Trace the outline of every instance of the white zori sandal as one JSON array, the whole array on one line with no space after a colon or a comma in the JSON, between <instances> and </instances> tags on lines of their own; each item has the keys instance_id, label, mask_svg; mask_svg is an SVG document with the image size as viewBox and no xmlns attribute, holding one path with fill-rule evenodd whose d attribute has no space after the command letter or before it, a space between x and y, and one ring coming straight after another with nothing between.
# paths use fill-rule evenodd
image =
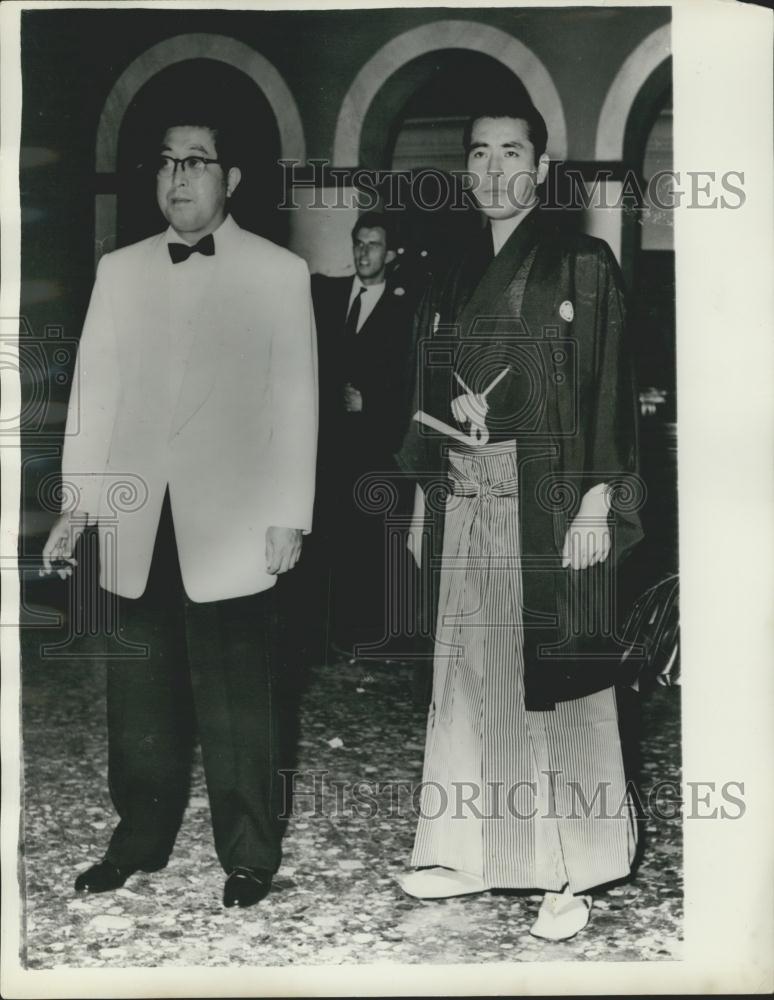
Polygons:
<instances>
[{"instance_id":1,"label":"white zori sandal","mask_svg":"<svg viewBox=\"0 0 774 1000\"><path fill-rule=\"evenodd\" d=\"M434 867L415 871L395 877L404 892L413 897L424 899L439 899L486 891L489 887L480 877L464 872L441 867Z\"/></svg>"},{"instance_id":2,"label":"white zori sandal","mask_svg":"<svg viewBox=\"0 0 774 1000\"><path fill-rule=\"evenodd\" d=\"M587 895L573 895L567 885L562 893L546 892L540 907L537 918L530 930L530 934L536 937L554 941L560 941L570 939L586 926L589 920L592 898Z\"/></svg>"}]
</instances>

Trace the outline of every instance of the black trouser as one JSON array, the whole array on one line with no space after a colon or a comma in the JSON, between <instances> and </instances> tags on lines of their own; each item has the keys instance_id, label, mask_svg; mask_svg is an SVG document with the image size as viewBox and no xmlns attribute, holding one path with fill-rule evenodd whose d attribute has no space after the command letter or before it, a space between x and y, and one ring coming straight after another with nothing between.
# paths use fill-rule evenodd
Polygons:
<instances>
[{"instance_id":1,"label":"black trouser","mask_svg":"<svg viewBox=\"0 0 774 1000\"><path fill-rule=\"evenodd\" d=\"M107 691L110 796L120 817L106 856L112 863L130 867L153 867L165 863L172 849L187 800L194 737L198 729L210 803L217 857L226 872L243 865L275 872L280 862L281 785L277 771L277 708L273 690L273 669L281 634L273 590L241 598L194 604L184 594L167 496L164 503L147 590L139 600L116 599L120 635L129 642L147 644L147 658L108 662Z\"/></svg>"},{"instance_id":2,"label":"black trouser","mask_svg":"<svg viewBox=\"0 0 774 1000\"><path fill-rule=\"evenodd\" d=\"M349 428L350 434L342 434L335 472L327 489L331 499L327 521L333 578L333 619L335 640L344 647L367 645L385 645L397 637L391 633L397 610L390 605L405 591L410 558L405 552L405 529L413 507L414 483L401 476L391 455L377 452ZM403 531L402 540L388 538L388 531L396 532L396 518L402 519Z\"/></svg>"}]
</instances>

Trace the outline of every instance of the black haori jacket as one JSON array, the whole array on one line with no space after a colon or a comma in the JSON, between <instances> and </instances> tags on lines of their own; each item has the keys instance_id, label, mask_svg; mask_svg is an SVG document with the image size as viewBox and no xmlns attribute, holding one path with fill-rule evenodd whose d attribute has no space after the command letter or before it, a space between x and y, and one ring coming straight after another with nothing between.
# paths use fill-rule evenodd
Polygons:
<instances>
[{"instance_id":1,"label":"black haori jacket","mask_svg":"<svg viewBox=\"0 0 774 1000\"><path fill-rule=\"evenodd\" d=\"M452 417L451 400L462 392L454 371L473 393L481 393L506 366L510 371L487 396L489 442L515 440L518 458L526 705L531 710L552 709L557 702L590 694L613 684L624 647L617 635L616 580L620 559L643 537L638 513L645 493L637 474L635 390L625 336L622 282L618 266L607 244L590 236L562 233L550 213L535 208L521 223L494 258L489 228L429 290L417 314L414 408L467 433ZM446 461L454 439L412 419L397 458L400 468L423 486L426 498L424 571L431 573L426 624L435 625L447 484ZM614 487L610 520L614 550L604 563L579 571L560 567L565 534L586 492L601 482Z\"/></svg>"}]
</instances>

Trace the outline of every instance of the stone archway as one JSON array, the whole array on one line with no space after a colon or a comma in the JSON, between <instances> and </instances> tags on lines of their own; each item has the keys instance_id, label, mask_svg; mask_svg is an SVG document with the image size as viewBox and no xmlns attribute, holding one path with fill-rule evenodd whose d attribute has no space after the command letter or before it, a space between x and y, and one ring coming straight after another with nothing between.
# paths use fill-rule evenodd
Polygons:
<instances>
[{"instance_id":1,"label":"stone archway","mask_svg":"<svg viewBox=\"0 0 774 1000\"><path fill-rule=\"evenodd\" d=\"M222 62L242 72L253 81L263 94L271 107L278 124L282 157L306 163L306 150L303 124L294 98L284 79L270 61L249 46L228 36L206 33L191 33L172 37L148 48L131 63L117 80L106 100L98 125L96 145L96 173L113 175L117 166L120 129L128 108L138 91L159 72L178 63L199 58ZM97 194L95 216L95 261L115 244L117 209L117 193Z\"/></svg>"},{"instance_id":2,"label":"stone archway","mask_svg":"<svg viewBox=\"0 0 774 1000\"><path fill-rule=\"evenodd\" d=\"M668 23L647 36L629 55L621 66L608 91L599 116L595 147L595 159L603 161L617 161L623 158L626 131L630 113L640 91L649 78L660 65L671 58L671 29Z\"/></svg>"},{"instance_id":3,"label":"stone archway","mask_svg":"<svg viewBox=\"0 0 774 1000\"><path fill-rule=\"evenodd\" d=\"M671 26L666 24L645 37L625 59L611 83L600 111L595 142L595 157L597 161L622 163L626 168L633 165L625 162L631 131L632 113L643 90L654 77L669 76L671 53ZM632 255L633 221L622 212L619 202L623 188L623 180L607 180L599 183L599 193L603 202L617 207L593 210L588 216L589 232L606 240L613 250L621 265L628 282L632 281L633 259Z\"/></svg>"},{"instance_id":4,"label":"stone archway","mask_svg":"<svg viewBox=\"0 0 774 1000\"><path fill-rule=\"evenodd\" d=\"M502 64L521 80L533 101L545 117L550 135L549 153L554 158L565 159L567 154L567 131L562 101L550 75L541 60L522 42L505 31L483 24L459 20L441 20L431 22L408 31L387 42L361 69L344 97L337 122L333 146L333 163L337 166L356 166L359 161L362 132L368 110L375 97L390 77L407 63L426 54L446 49L465 49L488 55Z\"/></svg>"}]
</instances>

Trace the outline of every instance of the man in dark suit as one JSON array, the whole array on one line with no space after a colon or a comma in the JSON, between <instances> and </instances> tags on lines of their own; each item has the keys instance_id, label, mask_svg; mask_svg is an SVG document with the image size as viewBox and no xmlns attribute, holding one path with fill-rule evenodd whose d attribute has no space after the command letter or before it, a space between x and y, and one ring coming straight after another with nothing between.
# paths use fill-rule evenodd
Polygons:
<instances>
[{"instance_id":1,"label":"man in dark suit","mask_svg":"<svg viewBox=\"0 0 774 1000\"><path fill-rule=\"evenodd\" d=\"M75 542L87 524L99 526L101 585L112 594L123 640L147 646L146 658L114 660L107 667L108 782L119 819L103 859L78 876L74 888L91 894L115 890L137 871L157 871L167 864L184 811L194 733L199 731L217 854L226 874L224 906L250 906L267 894L280 861L279 788L275 675L280 630L274 590L278 577L294 567L312 520L317 414L316 354L309 275L304 261L238 226L229 213L228 202L242 175L225 130L199 107L178 113L166 129L155 160L157 199L167 230L101 258L79 349L79 392L71 394L62 464L63 496L70 501L52 530L43 552L44 571L70 575ZM123 502L129 486L137 492L137 503Z\"/></svg>"},{"instance_id":2,"label":"man in dark suit","mask_svg":"<svg viewBox=\"0 0 774 1000\"><path fill-rule=\"evenodd\" d=\"M328 558L333 570L333 630L335 651L352 657L363 644L381 647L387 638L387 562L385 556L385 516L399 508L405 491L400 488L393 455L400 443L408 414L407 381L412 313L406 288L391 284L386 273L396 255L393 227L389 215L373 212L360 216L352 232L355 273L353 277L331 278L315 275L312 286L320 347L321 421L319 480L322 525L327 532Z\"/></svg>"}]
</instances>

